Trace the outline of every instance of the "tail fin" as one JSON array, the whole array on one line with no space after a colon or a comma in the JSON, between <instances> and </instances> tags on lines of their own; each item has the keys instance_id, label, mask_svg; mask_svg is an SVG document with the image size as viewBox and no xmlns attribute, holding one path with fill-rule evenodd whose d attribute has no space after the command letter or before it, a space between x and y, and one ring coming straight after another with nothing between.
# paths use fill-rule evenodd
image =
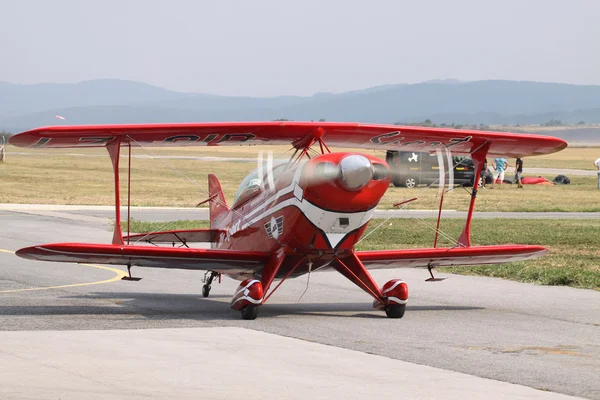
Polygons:
<instances>
[{"instance_id":1,"label":"tail fin","mask_svg":"<svg viewBox=\"0 0 600 400\"><path fill-rule=\"evenodd\" d=\"M215 229L216 222L224 216L229 210L223 192L222 188L218 179L214 174L209 174L208 177L209 192L209 196L211 199L209 203L210 221L210 227Z\"/></svg>"}]
</instances>

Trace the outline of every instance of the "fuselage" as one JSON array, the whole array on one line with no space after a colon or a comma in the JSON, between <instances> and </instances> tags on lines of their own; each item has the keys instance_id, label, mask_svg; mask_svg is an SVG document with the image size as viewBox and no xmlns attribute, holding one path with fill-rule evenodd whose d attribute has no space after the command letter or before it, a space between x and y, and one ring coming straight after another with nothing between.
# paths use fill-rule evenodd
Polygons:
<instances>
[{"instance_id":1,"label":"fuselage","mask_svg":"<svg viewBox=\"0 0 600 400\"><path fill-rule=\"evenodd\" d=\"M311 262L300 266L293 273L298 275L327 266L336 257L351 252L366 228L377 205L389 186L390 181L389 166L375 156L346 152L323 154L302 162L278 165L273 168L259 167L244 179L229 210L213 222L212 228L221 230L213 247L221 249L262 251L274 253L281 250L286 253L285 263L279 271L278 276L286 274L301 259L306 257Z\"/></svg>"}]
</instances>

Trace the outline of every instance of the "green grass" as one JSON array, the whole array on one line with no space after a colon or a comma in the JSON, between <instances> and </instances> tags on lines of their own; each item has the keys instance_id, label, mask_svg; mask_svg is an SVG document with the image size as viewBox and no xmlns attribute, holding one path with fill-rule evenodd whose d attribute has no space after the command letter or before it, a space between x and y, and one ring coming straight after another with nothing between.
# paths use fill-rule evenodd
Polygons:
<instances>
[{"instance_id":1,"label":"green grass","mask_svg":"<svg viewBox=\"0 0 600 400\"><path fill-rule=\"evenodd\" d=\"M550 251L548 255L532 260L499 265L441 268L446 272L469 275L488 276L546 285L557 285L600 290L600 249L598 245L600 238L600 220L528 220L506 219L482 219L472 221L472 245L518 244L535 244L547 247ZM391 219L359 243L357 250L375 250L407 248L432 247L435 232L430 228L435 226L435 220ZM174 229L189 229L207 227L208 221L174 221L165 228L165 223L155 223L140 221L132 221L132 232L141 232ZM464 220L442 220L441 230L453 238L458 237L464 225ZM380 224L383 220L372 220L366 234ZM440 246L452 245L450 241L441 241Z\"/></svg>"},{"instance_id":2,"label":"green grass","mask_svg":"<svg viewBox=\"0 0 600 400\"><path fill-rule=\"evenodd\" d=\"M171 230L187 230L205 228L209 228L209 221L199 220L180 220L169 222L161 222L139 221L132 218L131 223L131 232L140 233ZM125 233L127 230L127 222L125 219L122 223L122 228Z\"/></svg>"}]
</instances>

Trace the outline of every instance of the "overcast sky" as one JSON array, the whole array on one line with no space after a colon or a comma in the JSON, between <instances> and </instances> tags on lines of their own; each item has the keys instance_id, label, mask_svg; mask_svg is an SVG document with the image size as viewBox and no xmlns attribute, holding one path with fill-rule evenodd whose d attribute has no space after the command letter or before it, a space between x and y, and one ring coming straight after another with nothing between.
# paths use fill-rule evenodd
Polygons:
<instances>
[{"instance_id":1,"label":"overcast sky","mask_svg":"<svg viewBox=\"0 0 600 400\"><path fill-rule=\"evenodd\" d=\"M101 78L115 78L141 81L176 90L232 95L270 96L287 94L308 95L318 92L339 92L390 83L413 83L433 79L455 78L462 80L498 79L530 80L600 85L600 0L440 0L436 1L370 0L285 0L101 0L0 0L0 80L14 83L69 82Z\"/></svg>"}]
</instances>

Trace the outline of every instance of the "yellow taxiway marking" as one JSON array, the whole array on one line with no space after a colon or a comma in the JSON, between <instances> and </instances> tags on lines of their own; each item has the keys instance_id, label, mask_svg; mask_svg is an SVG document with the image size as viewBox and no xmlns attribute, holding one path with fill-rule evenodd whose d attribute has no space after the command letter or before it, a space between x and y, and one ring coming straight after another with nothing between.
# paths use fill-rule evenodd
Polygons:
<instances>
[{"instance_id":1,"label":"yellow taxiway marking","mask_svg":"<svg viewBox=\"0 0 600 400\"><path fill-rule=\"evenodd\" d=\"M79 264L81 265L109 271L114 272L116 275L112 278L105 280L101 281L91 282L72 284L53 286L42 287L28 288L8 290L4 290L0 291L0 293L11 293L29 291L34 291L54 289L75 287L95 285L108 283L115 282L119 280L123 277L127 276L127 273L119 269L90 264ZM0 252L15 254L13 251L5 250L0 248Z\"/></svg>"}]
</instances>

